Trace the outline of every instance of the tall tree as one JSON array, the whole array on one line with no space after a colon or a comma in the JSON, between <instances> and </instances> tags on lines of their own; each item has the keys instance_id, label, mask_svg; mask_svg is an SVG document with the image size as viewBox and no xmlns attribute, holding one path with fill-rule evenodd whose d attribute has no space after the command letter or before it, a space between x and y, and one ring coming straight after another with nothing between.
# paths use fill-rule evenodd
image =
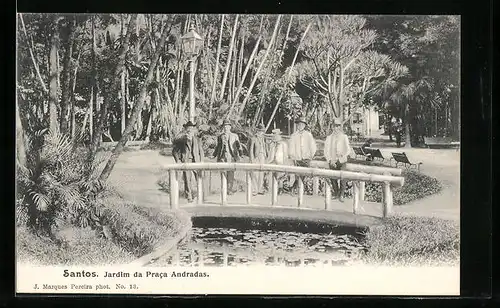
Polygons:
<instances>
[{"instance_id":1,"label":"tall tree","mask_svg":"<svg viewBox=\"0 0 500 308\"><path fill-rule=\"evenodd\" d=\"M121 73L125 68L125 64L127 53L129 49L130 38L134 29L136 26L138 15L133 13L129 22L127 32L124 40L122 44L117 63L113 74L112 75L111 87L107 91L105 94L105 98L104 103L101 109L100 117L96 132L93 137L91 149L91 155L94 156L100 143L100 139L106 125L108 114L108 109L111 102L116 95L117 95L121 79Z\"/></svg>"},{"instance_id":2,"label":"tall tree","mask_svg":"<svg viewBox=\"0 0 500 308\"><path fill-rule=\"evenodd\" d=\"M138 98L131 112L131 117L121 138L118 142L104 168L99 178L102 181L106 181L124 148L129 137L137 121L138 121L148 93L149 87L153 79L160 55L162 53L164 44L170 32L164 27L160 40L157 46L149 67L146 78L143 84Z\"/></svg>"}]
</instances>

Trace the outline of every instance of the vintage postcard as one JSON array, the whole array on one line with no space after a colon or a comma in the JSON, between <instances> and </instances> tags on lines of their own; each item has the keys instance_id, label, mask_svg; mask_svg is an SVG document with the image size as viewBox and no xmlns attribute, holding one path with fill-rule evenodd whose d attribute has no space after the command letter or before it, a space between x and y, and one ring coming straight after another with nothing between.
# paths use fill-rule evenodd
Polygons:
<instances>
[{"instance_id":1,"label":"vintage postcard","mask_svg":"<svg viewBox=\"0 0 500 308\"><path fill-rule=\"evenodd\" d=\"M391 295L460 295L460 16L439 15L117 14L17 13L16 186L16 285L18 294L158 294Z\"/></svg>"}]
</instances>

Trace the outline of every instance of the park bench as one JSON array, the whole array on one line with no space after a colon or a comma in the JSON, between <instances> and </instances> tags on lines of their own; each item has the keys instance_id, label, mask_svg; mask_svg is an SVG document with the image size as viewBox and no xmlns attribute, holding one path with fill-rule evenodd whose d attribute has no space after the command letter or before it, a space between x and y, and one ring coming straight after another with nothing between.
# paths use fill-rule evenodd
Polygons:
<instances>
[{"instance_id":1,"label":"park bench","mask_svg":"<svg viewBox=\"0 0 500 308\"><path fill-rule=\"evenodd\" d=\"M430 148L456 148L458 149L461 143L457 141L453 141L452 138L446 137L424 137L424 141L427 147Z\"/></svg>"},{"instance_id":2,"label":"park bench","mask_svg":"<svg viewBox=\"0 0 500 308\"><path fill-rule=\"evenodd\" d=\"M380 149L368 147L367 147L363 149L365 156L369 157L372 159L378 158L379 159L382 161L386 160L385 159L380 150Z\"/></svg>"},{"instance_id":3,"label":"park bench","mask_svg":"<svg viewBox=\"0 0 500 308\"><path fill-rule=\"evenodd\" d=\"M353 147L353 150L357 158L357 156L367 157L366 156L366 154L361 147Z\"/></svg>"},{"instance_id":4,"label":"park bench","mask_svg":"<svg viewBox=\"0 0 500 308\"><path fill-rule=\"evenodd\" d=\"M402 164L408 169L414 166L416 167L419 172L420 170L420 166L422 163L423 162L414 163L410 162L405 152L397 153L393 152L392 155L392 156L396 163L396 168L400 163Z\"/></svg>"}]
</instances>

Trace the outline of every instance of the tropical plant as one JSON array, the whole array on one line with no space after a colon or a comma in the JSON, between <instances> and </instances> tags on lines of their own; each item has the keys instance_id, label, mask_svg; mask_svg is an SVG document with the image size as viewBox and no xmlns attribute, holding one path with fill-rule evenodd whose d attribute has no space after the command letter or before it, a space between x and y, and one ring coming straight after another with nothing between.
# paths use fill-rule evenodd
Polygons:
<instances>
[{"instance_id":1,"label":"tropical plant","mask_svg":"<svg viewBox=\"0 0 500 308\"><path fill-rule=\"evenodd\" d=\"M90 226L95 228L99 226L99 218L101 207L99 196L107 191L107 186L98 179L98 159L90 165L86 159L86 150L77 149L68 136L57 131L51 131L47 129L42 129L26 137L26 159L25 164L17 163L17 223L26 225L36 232L48 236L52 236L52 228L58 221L68 221L83 227Z\"/></svg>"}]
</instances>

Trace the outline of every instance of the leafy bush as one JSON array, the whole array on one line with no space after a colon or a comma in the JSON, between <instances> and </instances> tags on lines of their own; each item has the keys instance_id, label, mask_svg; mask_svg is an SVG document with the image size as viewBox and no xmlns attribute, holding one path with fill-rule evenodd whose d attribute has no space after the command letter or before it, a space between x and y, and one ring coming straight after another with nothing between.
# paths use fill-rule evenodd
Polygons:
<instances>
[{"instance_id":1,"label":"leafy bush","mask_svg":"<svg viewBox=\"0 0 500 308\"><path fill-rule=\"evenodd\" d=\"M55 241L45 237L38 236L25 227L18 227L16 238L17 260L20 262L25 262L34 265L90 265L94 266L103 265L122 264L130 262L134 259L133 255L125 251L123 248L104 238L97 236L96 232L88 228L68 228L61 232L56 232L55 237L58 239Z\"/></svg>"},{"instance_id":2,"label":"leafy bush","mask_svg":"<svg viewBox=\"0 0 500 308\"><path fill-rule=\"evenodd\" d=\"M363 256L365 262L372 263L377 263L397 265L428 265L447 264L458 262L460 253L460 237L458 224L453 221L435 218L418 217L408 216L395 216L387 219L383 224L376 226L370 228L365 235L365 242L368 247L367 253Z\"/></svg>"},{"instance_id":3,"label":"leafy bush","mask_svg":"<svg viewBox=\"0 0 500 308\"><path fill-rule=\"evenodd\" d=\"M189 217L181 215L177 212L163 212L158 209L147 209L131 204L126 203L119 199L110 198L106 200L107 205L102 212L102 221L105 226L104 231L108 237L125 249L127 251L138 257L153 251L156 246L167 238L176 236L181 229L191 224Z\"/></svg>"}]
</instances>

